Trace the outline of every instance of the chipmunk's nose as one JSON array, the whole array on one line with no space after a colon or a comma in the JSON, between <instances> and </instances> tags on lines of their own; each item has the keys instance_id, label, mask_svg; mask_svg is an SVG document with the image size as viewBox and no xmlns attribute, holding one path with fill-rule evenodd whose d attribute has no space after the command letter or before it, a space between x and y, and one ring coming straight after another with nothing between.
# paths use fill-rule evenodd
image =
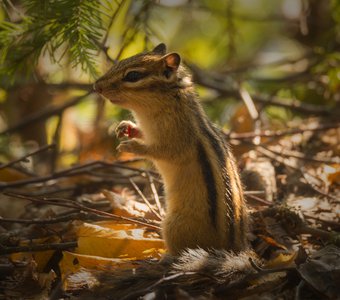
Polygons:
<instances>
[{"instance_id":1,"label":"chipmunk's nose","mask_svg":"<svg viewBox=\"0 0 340 300\"><path fill-rule=\"evenodd\" d=\"M102 92L102 88L98 85L97 81L95 84L94 82L93 89L94 91L101 94Z\"/></svg>"}]
</instances>

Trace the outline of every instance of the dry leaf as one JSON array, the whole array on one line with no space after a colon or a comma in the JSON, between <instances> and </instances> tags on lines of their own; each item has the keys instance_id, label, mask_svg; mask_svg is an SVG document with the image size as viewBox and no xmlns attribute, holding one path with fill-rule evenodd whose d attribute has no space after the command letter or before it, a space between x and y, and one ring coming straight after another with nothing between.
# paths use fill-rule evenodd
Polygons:
<instances>
[{"instance_id":1,"label":"dry leaf","mask_svg":"<svg viewBox=\"0 0 340 300\"><path fill-rule=\"evenodd\" d=\"M9 168L6 168L0 169L0 182L12 182L21 180L29 178L29 176L13 168L7 167Z\"/></svg>"},{"instance_id":2,"label":"dry leaf","mask_svg":"<svg viewBox=\"0 0 340 300\"><path fill-rule=\"evenodd\" d=\"M247 108L244 104L240 104L235 110L231 118L230 122L232 130L232 131L237 133L252 132L254 129L254 121L251 117Z\"/></svg>"},{"instance_id":3,"label":"dry leaf","mask_svg":"<svg viewBox=\"0 0 340 300\"><path fill-rule=\"evenodd\" d=\"M96 256L86 255L73 253L66 251L63 252L63 257L59 264L60 269L63 283L63 287L66 291L68 288L68 279L70 274L74 274L82 269L99 270L111 270L115 268L132 268L133 266L129 259L107 258Z\"/></svg>"},{"instance_id":4,"label":"dry leaf","mask_svg":"<svg viewBox=\"0 0 340 300\"><path fill-rule=\"evenodd\" d=\"M324 173L326 176L329 185L336 184L340 185L340 165L338 164L336 164L331 166L327 165L324 166Z\"/></svg>"},{"instance_id":5,"label":"dry leaf","mask_svg":"<svg viewBox=\"0 0 340 300\"><path fill-rule=\"evenodd\" d=\"M54 250L46 250L48 251L32 252L25 252L13 253L10 257L13 262L25 262L29 261L34 260L37 266L36 267L37 272L42 272L54 253L56 251ZM40 245L47 243L57 243L61 240L57 237L49 237L47 238L35 239L31 241L24 241L20 243L20 246L27 246L31 244Z\"/></svg>"},{"instance_id":6,"label":"dry leaf","mask_svg":"<svg viewBox=\"0 0 340 300\"><path fill-rule=\"evenodd\" d=\"M100 270L104 270L124 265L125 266L132 266L129 259L110 258L106 258L97 256L87 255L74 253L66 251L63 251L63 257L60 263L60 269L63 275L67 275L68 274L77 272L81 268Z\"/></svg>"},{"instance_id":7,"label":"dry leaf","mask_svg":"<svg viewBox=\"0 0 340 300\"><path fill-rule=\"evenodd\" d=\"M123 189L121 194L106 190L101 191L110 202L113 209L112 213L122 216L127 217L141 217L149 219L155 219L154 213L150 212L150 208L144 203L136 201L135 196L129 193L127 189Z\"/></svg>"},{"instance_id":8,"label":"dry leaf","mask_svg":"<svg viewBox=\"0 0 340 300\"><path fill-rule=\"evenodd\" d=\"M311 258L304 263L298 266L298 271L302 277L307 283L320 292L327 296L331 299L340 299L340 292L339 288L340 284L340 251L338 247L330 245L313 254Z\"/></svg>"},{"instance_id":9,"label":"dry leaf","mask_svg":"<svg viewBox=\"0 0 340 300\"><path fill-rule=\"evenodd\" d=\"M272 238L268 236L266 236L259 234L258 236L262 239L267 243L272 246L277 247L284 250L287 250L287 247L285 245L281 244Z\"/></svg>"},{"instance_id":10,"label":"dry leaf","mask_svg":"<svg viewBox=\"0 0 340 300\"><path fill-rule=\"evenodd\" d=\"M290 267L295 265L295 259L297 256L297 252L292 252L294 253L279 253L275 258L270 260L266 263L265 268L271 269L285 267Z\"/></svg>"},{"instance_id":11,"label":"dry leaf","mask_svg":"<svg viewBox=\"0 0 340 300\"><path fill-rule=\"evenodd\" d=\"M108 229L108 222L104 223L105 227L104 226L85 223L79 227L77 231L78 239L78 247L75 251L80 254L95 255L110 258L130 258L143 259L148 258L151 256L159 258L164 251L165 246L163 240L154 238L148 238L144 228L138 228L137 226L130 224L117 224L113 222ZM151 255L145 251L150 249L156 249Z\"/></svg>"}]
</instances>

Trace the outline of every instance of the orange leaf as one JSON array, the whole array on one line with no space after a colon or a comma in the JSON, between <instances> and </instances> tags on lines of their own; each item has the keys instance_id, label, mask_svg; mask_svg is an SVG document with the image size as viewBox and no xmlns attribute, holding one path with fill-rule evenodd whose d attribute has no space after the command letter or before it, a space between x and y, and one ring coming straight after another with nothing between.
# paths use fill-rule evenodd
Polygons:
<instances>
[{"instance_id":1,"label":"orange leaf","mask_svg":"<svg viewBox=\"0 0 340 300\"><path fill-rule=\"evenodd\" d=\"M338 164L336 164L331 166L325 165L324 168L324 173L326 174L327 178L328 181L330 185L335 184L333 183L340 185L340 165Z\"/></svg>"},{"instance_id":2,"label":"orange leaf","mask_svg":"<svg viewBox=\"0 0 340 300\"><path fill-rule=\"evenodd\" d=\"M279 243L272 238L268 236L266 236L259 234L258 236L261 238L267 243L272 246L283 249L283 250L287 250L286 246L283 246L285 245Z\"/></svg>"},{"instance_id":3,"label":"orange leaf","mask_svg":"<svg viewBox=\"0 0 340 300\"><path fill-rule=\"evenodd\" d=\"M9 168L0 169L0 182L12 182L20 180L27 179L29 176L15 169L8 167Z\"/></svg>"}]
</instances>

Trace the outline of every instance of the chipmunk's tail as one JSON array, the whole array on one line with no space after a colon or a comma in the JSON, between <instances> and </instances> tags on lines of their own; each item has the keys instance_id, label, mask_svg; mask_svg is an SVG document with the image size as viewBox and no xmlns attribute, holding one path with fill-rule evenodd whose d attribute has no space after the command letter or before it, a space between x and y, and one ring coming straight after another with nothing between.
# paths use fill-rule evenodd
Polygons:
<instances>
[{"instance_id":1,"label":"chipmunk's tail","mask_svg":"<svg viewBox=\"0 0 340 300\"><path fill-rule=\"evenodd\" d=\"M176 258L168 256L162 262L146 261L137 261L135 267L122 268L104 271L96 271L83 269L75 274L71 275L67 280L69 292L76 292L81 295L81 299L117 299L121 300L126 299L137 299L148 294L154 296L149 299L177 299L178 293L184 293L193 297L200 295L212 293L218 287L232 285L234 286L241 282L243 289L250 274L256 273L254 266L261 264L255 253L251 251L244 251L237 254L222 250L207 251L202 249L187 249L180 257Z\"/></svg>"}]
</instances>

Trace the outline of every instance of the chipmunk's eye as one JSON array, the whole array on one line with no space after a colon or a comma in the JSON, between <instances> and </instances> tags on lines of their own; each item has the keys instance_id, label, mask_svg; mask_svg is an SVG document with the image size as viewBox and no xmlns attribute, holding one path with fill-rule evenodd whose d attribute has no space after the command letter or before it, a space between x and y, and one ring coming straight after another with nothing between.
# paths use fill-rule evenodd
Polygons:
<instances>
[{"instance_id":1,"label":"chipmunk's eye","mask_svg":"<svg viewBox=\"0 0 340 300\"><path fill-rule=\"evenodd\" d=\"M123 81L130 82L136 82L141 79L145 77L148 74L136 71L131 71L127 73L123 79Z\"/></svg>"}]
</instances>

